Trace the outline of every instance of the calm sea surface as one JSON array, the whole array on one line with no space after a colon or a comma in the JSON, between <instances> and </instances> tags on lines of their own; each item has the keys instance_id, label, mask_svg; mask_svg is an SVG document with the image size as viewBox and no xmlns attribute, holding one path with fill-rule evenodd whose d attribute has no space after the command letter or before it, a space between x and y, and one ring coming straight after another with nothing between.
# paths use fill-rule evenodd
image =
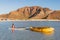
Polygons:
<instances>
[{"instance_id":1,"label":"calm sea surface","mask_svg":"<svg viewBox=\"0 0 60 40\"><path fill-rule=\"evenodd\" d=\"M60 21L22 21L10 22L6 21L4 22L0 22L0 40L60 40ZM50 35L46 35L38 32L34 32L27 30L15 30L14 32L10 32L12 31L8 29L11 27L12 23L14 23L16 27L24 27L37 26L50 26L55 28L55 32Z\"/></svg>"}]
</instances>

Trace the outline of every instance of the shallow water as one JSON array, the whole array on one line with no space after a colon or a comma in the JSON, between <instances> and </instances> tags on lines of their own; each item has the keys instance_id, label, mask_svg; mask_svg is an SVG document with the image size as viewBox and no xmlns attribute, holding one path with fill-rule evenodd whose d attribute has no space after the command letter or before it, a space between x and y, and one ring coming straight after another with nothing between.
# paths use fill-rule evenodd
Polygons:
<instances>
[{"instance_id":1,"label":"shallow water","mask_svg":"<svg viewBox=\"0 0 60 40\"><path fill-rule=\"evenodd\" d=\"M0 40L60 40L60 21L20 21L10 22L6 21L4 22L0 22ZM30 30L18 30L20 31L16 30L13 32L10 30L9 29L11 26L13 22L15 25L15 27L24 27L37 26L41 26L39 27L44 26L50 26L55 28L55 32L49 35L46 35L42 33L29 31Z\"/></svg>"}]
</instances>

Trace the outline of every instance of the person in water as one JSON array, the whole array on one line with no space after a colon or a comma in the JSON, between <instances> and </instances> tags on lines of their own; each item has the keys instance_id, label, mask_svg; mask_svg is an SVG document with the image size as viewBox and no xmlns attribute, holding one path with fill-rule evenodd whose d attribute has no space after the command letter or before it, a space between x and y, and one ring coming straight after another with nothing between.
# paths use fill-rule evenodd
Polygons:
<instances>
[{"instance_id":1,"label":"person in water","mask_svg":"<svg viewBox=\"0 0 60 40\"><path fill-rule=\"evenodd\" d=\"M16 25L12 24L12 32L14 32L15 26Z\"/></svg>"},{"instance_id":2,"label":"person in water","mask_svg":"<svg viewBox=\"0 0 60 40\"><path fill-rule=\"evenodd\" d=\"M16 25L12 24L12 28L15 28L15 26Z\"/></svg>"}]
</instances>

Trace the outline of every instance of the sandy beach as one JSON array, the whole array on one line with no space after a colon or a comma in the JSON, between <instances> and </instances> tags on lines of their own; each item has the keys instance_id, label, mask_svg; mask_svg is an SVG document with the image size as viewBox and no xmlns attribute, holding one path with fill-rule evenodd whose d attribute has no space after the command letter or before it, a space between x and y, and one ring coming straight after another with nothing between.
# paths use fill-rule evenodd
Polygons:
<instances>
[{"instance_id":1,"label":"sandy beach","mask_svg":"<svg viewBox=\"0 0 60 40\"><path fill-rule=\"evenodd\" d=\"M29 20L0 20L0 22L9 21L60 21L60 20L54 20L42 19L33 19Z\"/></svg>"}]
</instances>

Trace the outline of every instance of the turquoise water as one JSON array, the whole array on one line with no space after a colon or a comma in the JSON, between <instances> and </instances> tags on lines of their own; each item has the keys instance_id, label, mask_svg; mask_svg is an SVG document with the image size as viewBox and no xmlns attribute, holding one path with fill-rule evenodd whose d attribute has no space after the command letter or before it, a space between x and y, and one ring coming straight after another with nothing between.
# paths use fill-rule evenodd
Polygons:
<instances>
[{"instance_id":1,"label":"turquoise water","mask_svg":"<svg viewBox=\"0 0 60 40\"><path fill-rule=\"evenodd\" d=\"M9 22L5 21L7 22L0 22L0 40L60 40L60 22L58 21L19 21L13 22ZM24 27L37 26L51 26L55 28L55 32L53 34L49 35L41 34L43 33L34 32L27 30L16 30L13 32L10 30L8 29L11 27L12 23L14 23L16 27Z\"/></svg>"}]
</instances>

